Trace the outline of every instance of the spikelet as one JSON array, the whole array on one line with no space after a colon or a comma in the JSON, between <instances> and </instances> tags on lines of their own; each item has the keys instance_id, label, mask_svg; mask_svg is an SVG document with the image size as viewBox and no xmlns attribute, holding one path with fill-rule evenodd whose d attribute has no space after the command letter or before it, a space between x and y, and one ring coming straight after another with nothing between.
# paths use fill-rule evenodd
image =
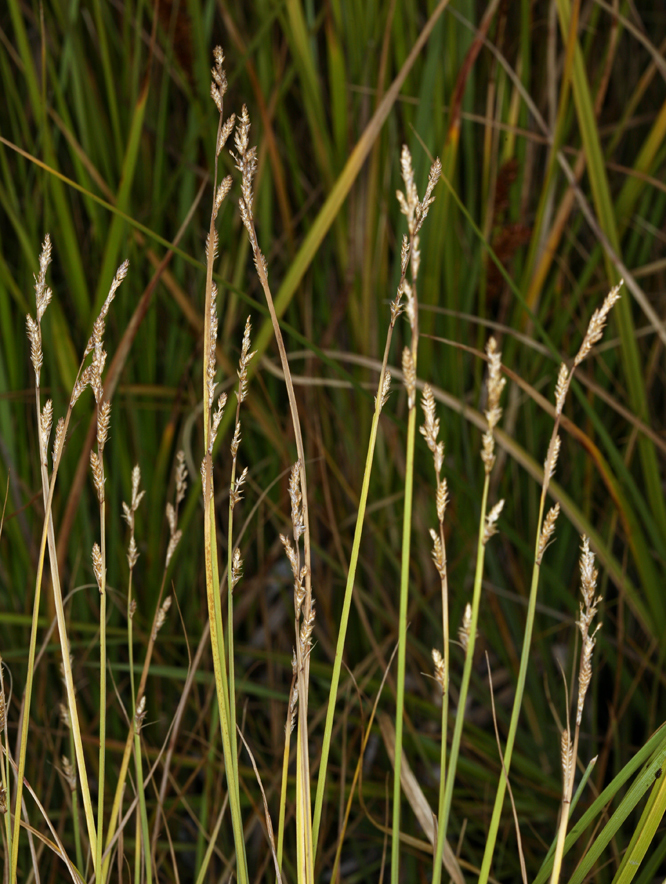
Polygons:
<instances>
[{"instance_id":1,"label":"spikelet","mask_svg":"<svg viewBox=\"0 0 666 884\"><path fill-rule=\"evenodd\" d=\"M251 331L251 320L248 315L246 322L242 344L241 356L238 371L239 385L236 393L239 404L243 402L247 395L247 384L248 366L256 351L250 353L251 341L250 337Z\"/></svg>"},{"instance_id":2,"label":"spikelet","mask_svg":"<svg viewBox=\"0 0 666 884\"><path fill-rule=\"evenodd\" d=\"M36 383L38 387L40 383L40 373L43 362L41 331L37 322L36 322L29 313L26 317L26 326L27 334L31 347L31 359L36 378Z\"/></svg>"},{"instance_id":3,"label":"spikelet","mask_svg":"<svg viewBox=\"0 0 666 884\"><path fill-rule=\"evenodd\" d=\"M541 565L542 559L546 549L550 543L555 529L556 521L560 511L559 501L550 509L544 521L539 541L536 560L537 565Z\"/></svg>"},{"instance_id":4,"label":"spikelet","mask_svg":"<svg viewBox=\"0 0 666 884\"><path fill-rule=\"evenodd\" d=\"M425 383L422 394L422 407L425 418L425 423L420 428L420 433L424 436L427 446L433 455L434 467L438 479L443 465L444 455L444 444L437 441L440 425L439 419L436 416L435 399L430 385Z\"/></svg>"},{"instance_id":5,"label":"spikelet","mask_svg":"<svg viewBox=\"0 0 666 884\"><path fill-rule=\"evenodd\" d=\"M40 255L39 262L40 266L39 273L35 278L35 289L36 301L37 321L40 326L45 311L49 304L52 298L52 290L46 286L46 274L48 267L51 262L52 248L50 237L48 232L45 237Z\"/></svg>"},{"instance_id":6,"label":"spikelet","mask_svg":"<svg viewBox=\"0 0 666 884\"><path fill-rule=\"evenodd\" d=\"M387 402L390 394L391 381L392 379L389 371L385 369L382 381L379 405L379 410L381 411ZM377 397L375 395L375 405L377 401Z\"/></svg>"},{"instance_id":7,"label":"spikelet","mask_svg":"<svg viewBox=\"0 0 666 884\"><path fill-rule=\"evenodd\" d=\"M563 794L566 800L569 800L571 786L572 784L574 759L573 754L573 749L570 734L568 729L563 729L561 736L561 759L563 775Z\"/></svg>"},{"instance_id":8,"label":"spikelet","mask_svg":"<svg viewBox=\"0 0 666 884\"><path fill-rule=\"evenodd\" d=\"M305 530L303 513L302 508L302 497L300 475L301 464L299 459L292 467L290 475L289 486L289 492L291 507L291 516L294 539L297 544Z\"/></svg>"},{"instance_id":9,"label":"spikelet","mask_svg":"<svg viewBox=\"0 0 666 884\"><path fill-rule=\"evenodd\" d=\"M559 370L555 393L556 411L556 416L561 414L563 409L564 403L569 387L571 377L566 365L562 363Z\"/></svg>"},{"instance_id":10,"label":"spikelet","mask_svg":"<svg viewBox=\"0 0 666 884\"><path fill-rule=\"evenodd\" d=\"M430 534L433 544L432 558L435 564L435 566L442 580L446 579L446 562L443 545L439 534L431 528L430 530Z\"/></svg>"},{"instance_id":11,"label":"spikelet","mask_svg":"<svg viewBox=\"0 0 666 884\"><path fill-rule=\"evenodd\" d=\"M248 471L248 468L246 467L230 489L230 507L232 511L235 506L242 498L242 486L246 480Z\"/></svg>"},{"instance_id":12,"label":"spikelet","mask_svg":"<svg viewBox=\"0 0 666 884\"><path fill-rule=\"evenodd\" d=\"M65 430L65 420L61 417L58 421L55 432L52 456L54 464L58 461L62 452Z\"/></svg>"},{"instance_id":13,"label":"spikelet","mask_svg":"<svg viewBox=\"0 0 666 884\"><path fill-rule=\"evenodd\" d=\"M502 499L493 507L486 517L482 544L485 546L491 537L498 533L497 524L504 505L504 500Z\"/></svg>"},{"instance_id":14,"label":"spikelet","mask_svg":"<svg viewBox=\"0 0 666 884\"><path fill-rule=\"evenodd\" d=\"M546 487L547 487L555 472L560 451L561 445L561 438L558 434L554 434L551 438L546 458L544 462L544 474Z\"/></svg>"},{"instance_id":15,"label":"spikelet","mask_svg":"<svg viewBox=\"0 0 666 884\"><path fill-rule=\"evenodd\" d=\"M48 449L49 441L52 427L53 413L53 405L50 399L45 403L40 420L41 429L40 438L40 450L42 463L45 467L47 463Z\"/></svg>"},{"instance_id":16,"label":"spikelet","mask_svg":"<svg viewBox=\"0 0 666 884\"><path fill-rule=\"evenodd\" d=\"M135 539L133 533L129 542L127 556L128 564L131 571L136 564L138 559L139 555Z\"/></svg>"},{"instance_id":17,"label":"spikelet","mask_svg":"<svg viewBox=\"0 0 666 884\"><path fill-rule=\"evenodd\" d=\"M436 649L432 649L432 657L435 668L435 679L441 685L442 694L446 693L446 677L444 660L441 653Z\"/></svg>"},{"instance_id":18,"label":"spikelet","mask_svg":"<svg viewBox=\"0 0 666 884\"><path fill-rule=\"evenodd\" d=\"M104 448L108 438L108 433L110 420L111 404L107 401L103 401L98 407L97 430L97 439L100 452Z\"/></svg>"},{"instance_id":19,"label":"spikelet","mask_svg":"<svg viewBox=\"0 0 666 884\"><path fill-rule=\"evenodd\" d=\"M458 632L458 638L465 652L467 652L471 630L472 612L472 606L467 602L465 609L462 622Z\"/></svg>"},{"instance_id":20,"label":"spikelet","mask_svg":"<svg viewBox=\"0 0 666 884\"><path fill-rule=\"evenodd\" d=\"M158 610L152 635L153 642L157 639L157 634L161 629L166 621L166 617L172 603L172 597L168 595Z\"/></svg>"},{"instance_id":21,"label":"spikelet","mask_svg":"<svg viewBox=\"0 0 666 884\"><path fill-rule=\"evenodd\" d=\"M231 585L232 591L242 577L242 571L243 563L240 552L240 548L236 547L233 552L232 558L231 581Z\"/></svg>"},{"instance_id":22,"label":"spikelet","mask_svg":"<svg viewBox=\"0 0 666 884\"><path fill-rule=\"evenodd\" d=\"M92 549L92 560L94 573L100 594L104 592L104 572L102 554L99 545L95 542Z\"/></svg>"},{"instance_id":23,"label":"spikelet","mask_svg":"<svg viewBox=\"0 0 666 884\"><path fill-rule=\"evenodd\" d=\"M601 339L608 317L609 312L620 297L620 290L624 282L622 279L619 284L612 289L606 297L601 307L595 310L588 325L587 331L577 355L574 361L574 367L577 367L586 357L594 345Z\"/></svg>"},{"instance_id":24,"label":"spikelet","mask_svg":"<svg viewBox=\"0 0 666 884\"><path fill-rule=\"evenodd\" d=\"M77 776L75 768L67 757L68 756L63 755L61 760L62 760L63 775L72 793L76 792L77 784Z\"/></svg>"},{"instance_id":25,"label":"spikelet","mask_svg":"<svg viewBox=\"0 0 666 884\"><path fill-rule=\"evenodd\" d=\"M493 433L501 417L502 411L499 402L506 380L501 373L501 354L498 350L496 340L492 336L487 343L486 351L488 359L487 404L485 415L488 424L488 428L483 438L482 460L487 474L491 472L495 462L494 445L494 438Z\"/></svg>"},{"instance_id":26,"label":"spikelet","mask_svg":"<svg viewBox=\"0 0 666 884\"><path fill-rule=\"evenodd\" d=\"M416 396L416 372L412 352L409 347L404 347L402 355L402 360L403 382L406 388L408 395L408 406L410 410L415 406Z\"/></svg>"},{"instance_id":27,"label":"spikelet","mask_svg":"<svg viewBox=\"0 0 666 884\"><path fill-rule=\"evenodd\" d=\"M234 433L230 447L230 451L233 459L236 459L241 439L241 424L238 419L235 426Z\"/></svg>"},{"instance_id":28,"label":"spikelet","mask_svg":"<svg viewBox=\"0 0 666 884\"><path fill-rule=\"evenodd\" d=\"M176 456L177 463L175 476L176 488L176 508L186 496L188 471L185 462L185 451L179 450Z\"/></svg>"},{"instance_id":29,"label":"spikelet","mask_svg":"<svg viewBox=\"0 0 666 884\"><path fill-rule=\"evenodd\" d=\"M104 476L102 463L97 453L93 449L90 452L90 462L94 484L98 500L101 506L104 502L104 484L105 480Z\"/></svg>"},{"instance_id":30,"label":"spikelet","mask_svg":"<svg viewBox=\"0 0 666 884\"><path fill-rule=\"evenodd\" d=\"M147 713L146 706L146 698L144 693L141 697L137 705L134 717L134 725L136 734L140 733L144 721Z\"/></svg>"}]
</instances>

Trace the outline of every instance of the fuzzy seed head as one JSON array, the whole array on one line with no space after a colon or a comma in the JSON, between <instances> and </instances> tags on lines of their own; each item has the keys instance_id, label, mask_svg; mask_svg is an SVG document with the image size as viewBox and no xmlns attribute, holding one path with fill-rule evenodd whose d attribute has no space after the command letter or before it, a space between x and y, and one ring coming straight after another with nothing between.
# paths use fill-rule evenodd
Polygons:
<instances>
[{"instance_id":1,"label":"fuzzy seed head","mask_svg":"<svg viewBox=\"0 0 666 884\"><path fill-rule=\"evenodd\" d=\"M498 532L497 523L501 514L505 501L502 499L493 507L486 517L483 539L483 545L485 546L490 538Z\"/></svg>"},{"instance_id":2,"label":"fuzzy seed head","mask_svg":"<svg viewBox=\"0 0 666 884\"><path fill-rule=\"evenodd\" d=\"M231 574L231 585L232 591L242 577L242 572L243 562L241 556L240 550L237 546L233 552Z\"/></svg>"},{"instance_id":3,"label":"fuzzy seed head","mask_svg":"<svg viewBox=\"0 0 666 884\"><path fill-rule=\"evenodd\" d=\"M550 544L555 528L556 521L560 511L559 501L550 509L544 520L538 546L536 561L537 565L541 565L542 559L546 549Z\"/></svg>"},{"instance_id":4,"label":"fuzzy seed head","mask_svg":"<svg viewBox=\"0 0 666 884\"><path fill-rule=\"evenodd\" d=\"M574 361L574 367L577 367L586 357L594 345L601 339L608 317L610 311L620 297L620 290L624 282L622 279L619 284L612 289L606 297L601 307L594 311L589 323L587 331L580 349Z\"/></svg>"},{"instance_id":5,"label":"fuzzy seed head","mask_svg":"<svg viewBox=\"0 0 666 884\"><path fill-rule=\"evenodd\" d=\"M94 543L92 550L92 561L94 574L97 582L100 594L104 593L105 589L104 580L104 569L102 556L100 548L98 544Z\"/></svg>"},{"instance_id":6,"label":"fuzzy seed head","mask_svg":"<svg viewBox=\"0 0 666 884\"><path fill-rule=\"evenodd\" d=\"M416 397L416 372L412 352L409 347L404 347L402 355L402 360L403 382L406 388L408 396L408 406L410 410L415 407Z\"/></svg>"},{"instance_id":7,"label":"fuzzy seed head","mask_svg":"<svg viewBox=\"0 0 666 884\"><path fill-rule=\"evenodd\" d=\"M53 413L53 405L50 399L45 403L40 420L40 450L42 463L45 467L47 463L48 447L52 427Z\"/></svg>"},{"instance_id":8,"label":"fuzzy seed head","mask_svg":"<svg viewBox=\"0 0 666 884\"><path fill-rule=\"evenodd\" d=\"M176 469L175 473L176 493L176 508L183 501L186 496L188 472L185 461L185 454L183 450L178 450L176 457Z\"/></svg>"},{"instance_id":9,"label":"fuzzy seed head","mask_svg":"<svg viewBox=\"0 0 666 884\"><path fill-rule=\"evenodd\" d=\"M37 322L36 322L29 313L26 318L26 324L27 334L31 347L31 359L36 378L37 387L40 383L40 373L43 362L41 331Z\"/></svg>"},{"instance_id":10,"label":"fuzzy seed head","mask_svg":"<svg viewBox=\"0 0 666 884\"><path fill-rule=\"evenodd\" d=\"M52 456L54 464L58 461L62 451L64 441L65 429L65 420L61 416L56 426Z\"/></svg>"},{"instance_id":11,"label":"fuzzy seed head","mask_svg":"<svg viewBox=\"0 0 666 884\"><path fill-rule=\"evenodd\" d=\"M462 623L458 631L458 638L465 652L467 652L471 632L472 616L472 609L471 604L467 603L464 613Z\"/></svg>"},{"instance_id":12,"label":"fuzzy seed head","mask_svg":"<svg viewBox=\"0 0 666 884\"><path fill-rule=\"evenodd\" d=\"M385 370L382 382L379 400L379 410L382 410L388 400L390 394L391 376L389 371ZM377 398L375 395L375 406L377 403Z\"/></svg>"},{"instance_id":13,"label":"fuzzy seed head","mask_svg":"<svg viewBox=\"0 0 666 884\"><path fill-rule=\"evenodd\" d=\"M93 449L90 452L90 463L94 484L99 504L103 505L105 500L104 493L104 486L105 480L102 461L97 453Z\"/></svg>"},{"instance_id":14,"label":"fuzzy seed head","mask_svg":"<svg viewBox=\"0 0 666 884\"><path fill-rule=\"evenodd\" d=\"M147 713L146 706L146 698L144 693L141 697L137 705L134 720L135 730L137 734L140 732Z\"/></svg>"},{"instance_id":15,"label":"fuzzy seed head","mask_svg":"<svg viewBox=\"0 0 666 884\"><path fill-rule=\"evenodd\" d=\"M555 393L556 411L556 416L559 416L562 412L567 393L569 388L570 380L570 375L567 366L563 363L562 363L559 370Z\"/></svg>"},{"instance_id":16,"label":"fuzzy seed head","mask_svg":"<svg viewBox=\"0 0 666 884\"><path fill-rule=\"evenodd\" d=\"M435 679L440 684L443 696L446 692L446 676L444 660L441 653L436 649L432 649L432 657L435 669Z\"/></svg>"}]
</instances>

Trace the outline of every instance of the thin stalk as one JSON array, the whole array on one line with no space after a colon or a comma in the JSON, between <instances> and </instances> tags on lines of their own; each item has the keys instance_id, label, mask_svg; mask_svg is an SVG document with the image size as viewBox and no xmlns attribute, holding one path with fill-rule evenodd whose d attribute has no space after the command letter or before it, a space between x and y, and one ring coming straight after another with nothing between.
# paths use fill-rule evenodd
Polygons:
<instances>
[{"instance_id":1,"label":"thin stalk","mask_svg":"<svg viewBox=\"0 0 666 884\"><path fill-rule=\"evenodd\" d=\"M375 409L372 420L355 529L341 616L332 675L321 754L313 820L313 846L317 846L325 789L328 763L338 689L344 650L365 516L376 443L379 420L383 404L383 394L387 372L387 364L395 321L392 319L387 335L385 349L375 402Z\"/></svg>"},{"instance_id":2,"label":"thin stalk","mask_svg":"<svg viewBox=\"0 0 666 884\"><path fill-rule=\"evenodd\" d=\"M100 702L99 738L98 797L96 856L95 869L102 869L103 842L103 827L104 805L106 710L106 668L107 652L106 631L107 609L106 578L105 508L105 501L103 496L100 505L100 527L102 566L100 592ZM100 451L99 461L102 474L102 483L104 482L103 447Z\"/></svg>"},{"instance_id":3,"label":"thin stalk","mask_svg":"<svg viewBox=\"0 0 666 884\"><path fill-rule=\"evenodd\" d=\"M450 664L449 630L448 591L448 581L445 575L442 582L443 657L442 711L441 720L440 778L439 802L438 807L438 820L442 820L445 803L445 795L447 779L448 708L449 704L449 686ZM444 828L438 825L432 884L439 884L441 877L442 860L445 837ZM443 526L440 522L440 541L444 549L444 533Z\"/></svg>"},{"instance_id":4,"label":"thin stalk","mask_svg":"<svg viewBox=\"0 0 666 884\"><path fill-rule=\"evenodd\" d=\"M477 548L477 556L471 612L471 618L463 673L459 696L443 801L440 801L440 814L438 822L438 839L446 840L446 836L459 754L461 738L474 654L484 566L485 548L483 541L490 481L490 474L486 473L483 488ZM434 876L439 868L435 866Z\"/></svg>"},{"instance_id":5,"label":"thin stalk","mask_svg":"<svg viewBox=\"0 0 666 884\"><path fill-rule=\"evenodd\" d=\"M401 788L401 771L402 737L404 706L404 689L406 661L407 619L413 489L413 476L416 420L416 405L415 400L410 410L408 419L404 508L399 616L398 649L398 663L395 724L395 751L392 832L391 875L392 884L398 884L399 878Z\"/></svg>"},{"instance_id":6,"label":"thin stalk","mask_svg":"<svg viewBox=\"0 0 666 884\"><path fill-rule=\"evenodd\" d=\"M144 789L140 735L140 729L136 720L135 722L134 751L137 786L141 827L141 838L145 863L146 878L147 884L152 884L152 867L148 821ZM140 855L140 843L137 839L136 854ZM135 720L141 715L140 709L136 709ZM140 701L140 706L145 699L145 694Z\"/></svg>"},{"instance_id":7,"label":"thin stalk","mask_svg":"<svg viewBox=\"0 0 666 884\"><path fill-rule=\"evenodd\" d=\"M296 685L296 679L293 677L289 697L287 720L285 727L285 743L283 755L282 776L279 811L277 847L277 862L280 869L282 868L282 862L287 799L288 774L292 728L292 717L294 696L294 692Z\"/></svg>"}]
</instances>

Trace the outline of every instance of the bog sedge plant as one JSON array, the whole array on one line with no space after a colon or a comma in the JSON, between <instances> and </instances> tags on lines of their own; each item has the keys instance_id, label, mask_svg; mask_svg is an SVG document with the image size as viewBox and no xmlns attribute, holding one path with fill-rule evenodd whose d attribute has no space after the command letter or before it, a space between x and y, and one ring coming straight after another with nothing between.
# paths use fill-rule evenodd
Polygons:
<instances>
[{"instance_id":1,"label":"bog sedge plant","mask_svg":"<svg viewBox=\"0 0 666 884\"><path fill-rule=\"evenodd\" d=\"M559 430L564 404L576 370L600 340L610 312L621 292L615 286L593 315L572 366L561 364L555 392L555 420L544 464L531 581L516 689L481 867L476 869L455 853L448 842L477 639L488 543L498 530L504 501L490 501L506 379L497 340L491 336L485 349L488 366L481 455L484 471L472 594L457 635L465 657L453 722L450 605L445 523L449 494L437 407L438 390L418 378L420 234L442 173L439 159L432 162L423 198L419 198L411 154L404 146L399 159L404 187L397 197L408 228L400 251L400 276L390 316L378 381L339 622L321 745L314 757L310 686L316 621L306 457L294 381L255 224L253 191L258 152L250 144L250 116L245 106L239 116L223 114L227 84L222 49L215 48L211 93L219 114L214 161L214 195L207 240L203 337L201 501L203 505L204 569L216 708L210 715L221 743L227 794L195 879L206 880L227 801L235 851L228 870L244 883L256 877L248 842L250 788L241 768L242 748L247 752L262 795L262 813L276 880L291 879L307 884L315 881L324 851L322 827L343 660L382 412L389 401L392 374L402 379L407 399L406 435L395 684L391 818L391 881L401 881L404 800L427 802L410 781L403 729L409 697L406 663L417 447L417 391L425 420L420 430L434 463L436 527L429 529L442 606L442 645L431 652L441 704L438 799L434 825L427 827L432 849L432 881L441 881L442 867L457 884L469 870L484 884L490 877L529 667L541 567L560 513L559 502L545 512L560 449ZM45 238L36 281L36 317L26 320L34 375L44 519L39 555L16 764L8 740L5 682L0 664L0 743L2 750L0 808L10 809L2 829L8 881L18 882L21 837L29 837L34 872L39 868L25 797L26 790L45 817L52 837L38 836L64 863L72 881L113 881L115 857L122 869L124 832L134 820L134 881L159 881L157 837L166 815L161 789L154 808L152 782L158 763L147 755L143 735L148 722L149 680L160 633L172 604L167 578L183 533L177 520L188 486L184 452L176 456L174 501L165 507L169 533L160 587L137 684L134 622L139 600L134 581L139 552L135 519L143 496L139 465L131 471L131 499L121 507L129 533L126 619L129 690L125 723L128 729L111 802L107 712L113 696L109 688L107 521L109 517L104 458L111 428L111 407L103 384L105 322L114 297L129 268L122 263L95 322L78 371L65 416L58 421L49 472L49 445L54 416L52 402L41 403L42 320L53 295L45 279L51 259L51 241ZM291 528L278 536L290 567L293 592L293 656L280 782L267 784L239 715L237 652L234 627L234 598L243 577L242 531L237 529L235 511L252 479L248 466L242 467L242 418L254 367L249 316L245 324L237 373L236 409L227 411L227 394L218 389L218 293L214 277L218 249L217 220L234 183L230 174L217 183L220 155L233 135L232 159L241 176L239 207L275 336L289 404L296 457L287 477ZM90 453L91 476L99 511L99 534L90 557L99 599L99 718L96 734L97 805L94 809L90 757L86 752L70 653L71 625L66 618L51 511L55 485L73 409L87 386L93 390L97 412L96 449ZM581 640L573 737L568 717L561 736L563 781L559 826L536 880L561 881L564 856L584 829L642 763L645 767L621 805L626 817L649 787L666 756L663 733L648 742L570 831L570 815L590 773L574 788L583 707L592 676L592 655L599 627L592 624L601 600L597 593L598 574L589 538L583 537L580 563L582 594L578 624ZM25 777L43 574L47 546L67 701L61 713L70 747L60 766L70 792L75 860ZM616 880L628 881L666 799L662 783L657 784ZM353 794L360 780L363 758L390 669L386 667L364 735L333 862L333 879L340 880L341 857ZM215 458L232 425L226 532L218 531ZM404 313L410 341L402 350L401 370L389 366L393 334ZM285 849L289 801L295 795L295 851ZM592 862L616 830L603 831L585 857ZM277 838L271 818L272 793L279 794ZM219 564L223 533L226 537L226 567ZM85 825L79 827L79 788ZM288 777L292 757L295 761L295 780ZM135 793L126 808L125 791Z\"/></svg>"}]
</instances>

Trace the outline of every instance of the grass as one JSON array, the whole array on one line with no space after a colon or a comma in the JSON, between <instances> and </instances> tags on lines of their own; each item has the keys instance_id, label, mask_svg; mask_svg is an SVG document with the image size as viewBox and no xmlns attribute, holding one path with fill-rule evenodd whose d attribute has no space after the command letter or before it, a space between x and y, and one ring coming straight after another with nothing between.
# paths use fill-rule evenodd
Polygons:
<instances>
[{"instance_id":1,"label":"grass","mask_svg":"<svg viewBox=\"0 0 666 884\"><path fill-rule=\"evenodd\" d=\"M666 507L663 490L663 272L666 22L657 4L620 5L614 18L603 3L431 4L317 4L263 0L246 8L196 0L187 4L9 3L0 15L0 489L0 645L4 880L229 880L339 880L650 881L666 875L663 668ZM221 112L210 99L210 58L217 42L225 46L228 87ZM621 277L625 282L602 339L589 341L589 322ZM204 255L215 183L234 179L214 216L219 258ZM65 443L52 459L42 410L49 399ZM215 150L215 134L233 109L238 119L225 149ZM583 560L584 603L579 602L581 534L590 539ZM587 346L573 377L557 373ZM592 660L591 678L580 718L576 706Z\"/></svg>"}]
</instances>

